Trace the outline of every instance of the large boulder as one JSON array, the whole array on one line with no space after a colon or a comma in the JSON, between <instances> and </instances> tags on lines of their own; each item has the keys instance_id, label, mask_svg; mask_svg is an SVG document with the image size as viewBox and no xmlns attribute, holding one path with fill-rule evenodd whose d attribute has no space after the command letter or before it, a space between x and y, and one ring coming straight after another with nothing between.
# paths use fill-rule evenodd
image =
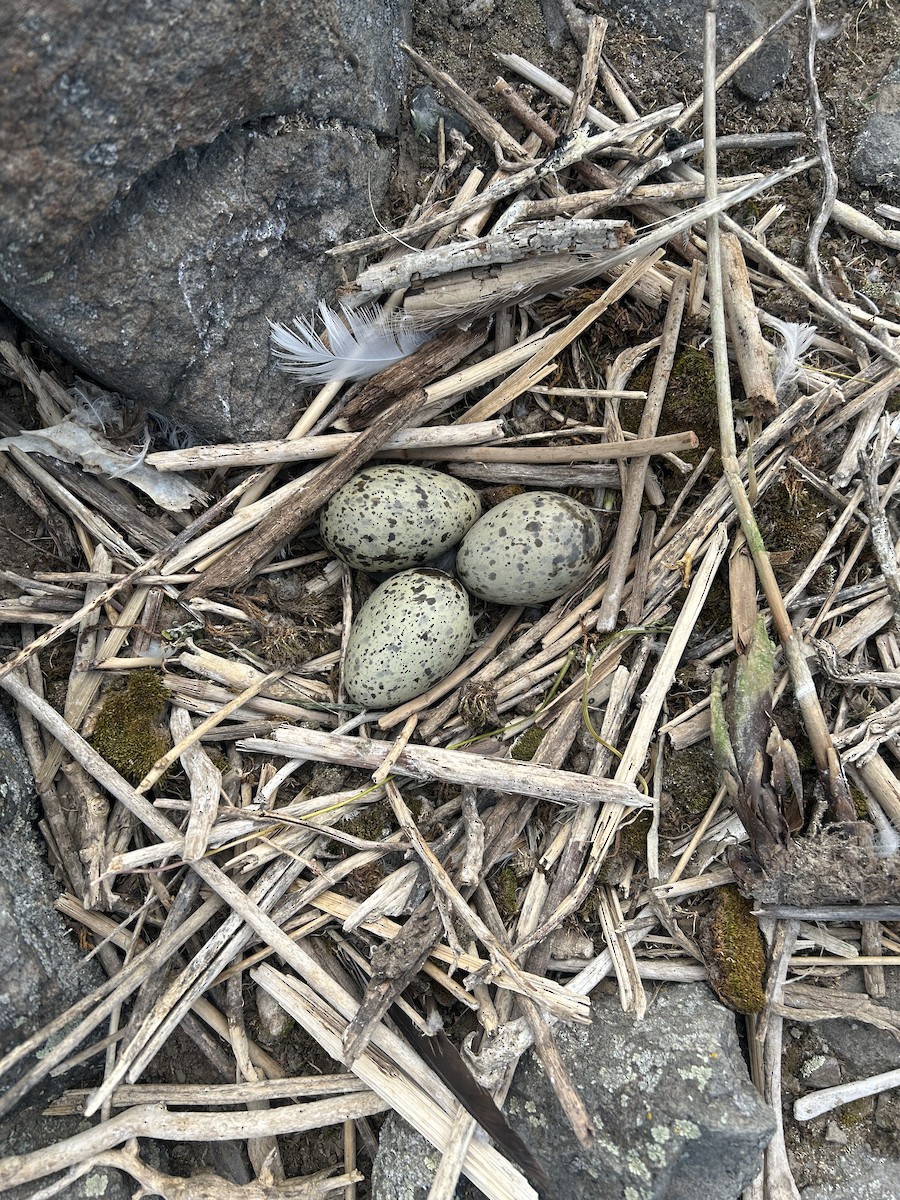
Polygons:
<instances>
[{"instance_id":1,"label":"large boulder","mask_svg":"<svg viewBox=\"0 0 900 1200\"><path fill-rule=\"evenodd\" d=\"M157 0L152 5L123 0L45 0L18 5L0 33L0 298L52 345L105 385L194 427L205 436L273 435L284 430L297 406L296 386L274 370L268 346L268 321L307 312L334 288L337 273L323 250L375 226L369 203L383 199L390 172L390 142L396 131L406 76L398 41L408 33L410 0L258 0L239 4L231 0Z\"/></svg>"}]
</instances>

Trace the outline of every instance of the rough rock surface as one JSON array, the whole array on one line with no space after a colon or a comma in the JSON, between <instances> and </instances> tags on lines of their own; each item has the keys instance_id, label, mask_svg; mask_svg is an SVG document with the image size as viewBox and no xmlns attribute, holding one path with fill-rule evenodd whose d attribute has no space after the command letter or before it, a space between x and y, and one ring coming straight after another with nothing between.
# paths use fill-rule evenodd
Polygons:
<instances>
[{"instance_id":1,"label":"rough rock surface","mask_svg":"<svg viewBox=\"0 0 900 1200\"><path fill-rule=\"evenodd\" d=\"M734 74L734 86L745 98L755 102L767 99L778 86L786 79L792 64L792 53L786 41L778 37L772 37Z\"/></svg>"},{"instance_id":2,"label":"rough rock surface","mask_svg":"<svg viewBox=\"0 0 900 1200\"><path fill-rule=\"evenodd\" d=\"M850 163L850 171L856 181L866 186L878 186L890 191L900 191L900 60L898 60L882 81L875 98L871 113L856 137Z\"/></svg>"},{"instance_id":3,"label":"rough rock surface","mask_svg":"<svg viewBox=\"0 0 900 1200\"><path fill-rule=\"evenodd\" d=\"M0 1128L0 1140L4 1154L22 1155L52 1146L65 1139L87 1131L96 1123L78 1116L60 1117L42 1115L41 1106L17 1110ZM79 1178L67 1182L61 1195L67 1200L128 1200L135 1194L135 1184L122 1172L112 1167L95 1167ZM35 1194L35 1184L25 1184L4 1192L5 1200L27 1200ZM159 1160L158 1143L153 1143L153 1149L148 1153L148 1141L144 1139L143 1152L147 1158Z\"/></svg>"},{"instance_id":4,"label":"rough rock surface","mask_svg":"<svg viewBox=\"0 0 900 1200\"><path fill-rule=\"evenodd\" d=\"M376 9L357 0L271 0L239 5L217 0L198 6L187 0L163 0L149 7L118 0L98 6L76 0L17 5L17 18L0 28L0 71L5 81L0 107L0 298L48 341L107 386L199 428L204 435L276 434L290 421L297 390L269 361L267 319L288 319L333 290L336 274L323 249L371 228L368 183L376 205L385 191L405 74L398 42L408 29L408 0L391 0Z\"/></svg>"},{"instance_id":5,"label":"rough rock surface","mask_svg":"<svg viewBox=\"0 0 900 1200\"><path fill-rule=\"evenodd\" d=\"M660 39L665 46L695 63L702 63L702 46L705 5L694 0L662 0L658 3L648 3L644 0L606 0L605 7L625 23L641 29L651 37ZM765 0L720 0L717 11L717 38L719 62L723 62L741 50L763 31L769 19Z\"/></svg>"},{"instance_id":6,"label":"rough rock surface","mask_svg":"<svg viewBox=\"0 0 900 1200\"><path fill-rule=\"evenodd\" d=\"M589 1027L557 1027L556 1034L563 1058L598 1130L595 1148L587 1155L574 1139L540 1066L532 1054L526 1056L515 1075L506 1110L512 1124L542 1161L550 1166L558 1196L576 1200L733 1200L754 1177L774 1125L772 1114L752 1087L738 1046L733 1015L720 1005L704 985L663 988L640 1023L622 1013L616 996L594 999L594 1023ZM404 1123L392 1118L385 1126L373 1177L373 1200L419 1200L426 1195L437 1157ZM468 1184L464 1196L477 1194Z\"/></svg>"},{"instance_id":7,"label":"rough rock surface","mask_svg":"<svg viewBox=\"0 0 900 1200\"><path fill-rule=\"evenodd\" d=\"M37 816L33 779L12 718L0 707L0 814L4 831L0 844L0 1057L99 983L103 975L96 963L86 963L53 906L58 890L44 861L43 848L31 824ZM81 1118L61 1120L41 1116L42 1102L34 1106L21 1108L0 1124L0 1144L6 1154L38 1151L89 1126ZM112 1200L128 1197L132 1190L118 1171L99 1167L66 1188L65 1195L73 1199L102 1196ZM33 1184L5 1193L14 1199L33 1194ZM54 1081L57 1093L72 1082L71 1076Z\"/></svg>"},{"instance_id":8,"label":"rough rock surface","mask_svg":"<svg viewBox=\"0 0 900 1200\"><path fill-rule=\"evenodd\" d=\"M59 890L47 869L42 846L31 823L38 817L33 779L12 718L0 707L0 812L4 836L0 840L0 1057L96 985L103 977L96 963L86 964L53 905Z\"/></svg>"},{"instance_id":9,"label":"rough rock surface","mask_svg":"<svg viewBox=\"0 0 900 1200\"><path fill-rule=\"evenodd\" d=\"M895 1200L900 1193L898 1181L896 1159L875 1155L863 1145L849 1152L842 1153L838 1161L829 1169L829 1180L801 1189L802 1200Z\"/></svg>"}]
</instances>

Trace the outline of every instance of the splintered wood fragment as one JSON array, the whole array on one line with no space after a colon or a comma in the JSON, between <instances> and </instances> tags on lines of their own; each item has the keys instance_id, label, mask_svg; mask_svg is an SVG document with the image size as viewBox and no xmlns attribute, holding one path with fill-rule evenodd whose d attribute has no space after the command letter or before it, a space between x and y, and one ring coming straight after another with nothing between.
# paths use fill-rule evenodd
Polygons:
<instances>
[{"instance_id":1,"label":"splintered wood fragment","mask_svg":"<svg viewBox=\"0 0 900 1200\"><path fill-rule=\"evenodd\" d=\"M206 851L210 832L216 819L222 782L222 774L199 744L188 741L194 729L189 715L183 708L174 705L170 715L170 728L174 744L180 751L179 758L190 782L191 806L184 843L183 857L189 863L201 857Z\"/></svg>"},{"instance_id":2,"label":"splintered wood fragment","mask_svg":"<svg viewBox=\"0 0 900 1200\"><path fill-rule=\"evenodd\" d=\"M724 300L730 335L730 344L735 354L747 404L755 416L767 418L775 414L778 406L769 357L769 348L762 336L746 265L739 241L733 235L726 234L721 237Z\"/></svg>"},{"instance_id":3,"label":"splintered wood fragment","mask_svg":"<svg viewBox=\"0 0 900 1200\"><path fill-rule=\"evenodd\" d=\"M361 434L348 432L291 439L263 441L241 445L227 444L192 447L181 450L164 451L149 455L146 461L160 471L178 471L243 467L295 462L329 458L352 445ZM503 433L502 421L487 421L464 430L451 427L431 427L404 430L387 439L382 447L383 452L411 449L428 449L432 457L439 458L443 447L475 444L501 437Z\"/></svg>"},{"instance_id":4,"label":"splintered wood fragment","mask_svg":"<svg viewBox=\"0 0 900 1200\"><path fill-rule=\"evenodd\" d=\"M492 759L478 754L410 744L401 754L395 765L395 773L421 779L438 779L450 783L487 787L515 794L568 803L611 802L644 808L651 802L632 785L592 778L571 772L525 763ZM277 730L271 739L245 739L238 743L238 749L251 752L332 762L367 770L377 769L391 749L392 743L327 733L299 728Z\"/></svg>"},{"instance_id":5,"label":"splintered wood fragment","mask_svg":"<svg viewBox=\"0 0 900 1200\"><path fill-rule=\"evenodd\" d=\"M597 621L597 628L601 633L610 631L616 626L633 546L639 530L641 518L640 510L644 492L646 472L649 465L647 458L640 458L631 465L623 492L622 503L608 569L606 587ZM638 441L630 444L637 445L648 439L655 440L655 434L675 356L687 292L687 280L681 278L674 283L656 360L638 433Z\"/></svg>"},{"instance_id":6,"label":"splintered wood fragment","mask_svg":"<svg viewBox=\"0 0 900 1200\"><path fill-rule=\"evenodd\" d=\"M467 952L456 955L437 935L434 942L426 938L428 944L422 949L423 941L408 924L401 925L389 918L370 915L356 921L357 912L366 902L359 904L335 892L325 892L313 897L310 902L313 907L338 918L346 927L350 922L385 940L385 951L392 952L405 940L413 944L412 952L416 961L430 958L473 975L489 972L491 965L489 960ZM491 972L493 984L510 991L536 997L540 1007L564 1020L590 1024L591 1017L590 1005L554 981L543 976L520 970L510 976L501 965ZM406 977L403 968L392 976L393 982ZM417 965L410 978L420 970ZM429 913L433 906L429 900Z\"/></svg>"},{"instance_id":7,"label":"splintered wood fragment","mask_svg":"<svg viewBox=\"0 0 900 1200\"><path fill-rule=\"evenodd\" d=\"M486 342L489 327L484 321L465 329L451 329L426 343L415 353L398 361L362 385L349 399L340 412L342 425L353 430L364 430L366 438L371 438L376 418L385 416L388 430L377 434L379 449L387 437L404 428L410 418L399 419L398 409L407 393L422 392L427 384L455 367Z\"/></svg>"},{"instance_id":8,"label":"splintered wood fragment","mask_svg":"<svg viewBox=\"0 0 900 1200\"><path fill-rule=\"evenodd\" d=\"M600 221L590 220L573 220L565 223L545 221L463 242L412 252L371 265L361 272L355 282L356 290L347 299L351 308L366 303L385 293L419 284L429 279L464 270L481 269L499 264L511 264L542 255L593 255L605 250L621 248L633 236L634 230L623 220Z\"/></svg>"}]
</instances>

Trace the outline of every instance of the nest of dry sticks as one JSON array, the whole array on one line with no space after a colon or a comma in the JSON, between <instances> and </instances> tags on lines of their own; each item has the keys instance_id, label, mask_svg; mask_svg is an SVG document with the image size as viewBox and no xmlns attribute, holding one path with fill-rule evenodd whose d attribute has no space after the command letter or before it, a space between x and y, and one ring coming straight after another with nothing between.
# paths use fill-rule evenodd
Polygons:
<instances>
[{"instance_id":1,"label":"nest of dry sticks","mask_svg":"<svg viewBox=\"0 0 900 1200\"><path fill-rule=\"evenodd\" d=\"M6 1111L90 1040L106 1053L102 1084L54 1107L103 1118L89 1131L30 1157L0 1160L2 1188L63 1172L58 1188L99 1162L117 1166L163 1197L183 1196L185 1182L142 1161L135 1138L245 1139L258 1182L242 1188L207 1176L209 1196L353 1195L357 1135L372 1149L371 1119L393 1108L445 1156L433 1196L450 1195L461 1171L490 1198L532 1196L544 1177L493 1106L519 1057L534 1045L577 1137L589 1144L592 1122L553 1045L555 1021L590 1021L589 991L614 974L624 1008L641 1018L645 981L707 978L731 1006L750 1014L757 1086L779 1106L781 1021L853 1013L899 1031L897 1015L834 987L834 970L855 960L876 1000L898 955L900 590L895 549L900 419L887 403L900 382L900 323L835 298L818 262L817 241L828 218L888 245L894 236L835 198L822 120L813 154L765 175L719 176L713 71L708 65L704 104L639 116L616 88L602 58L603 21L584 26L584 67L574 92L514 55L502 61L527 87L498 81L496 92L527 133L520 142L444 74L409 54L474 131L452 132L430 192L402 230L336 249L345 260L371 259L342 298L350 306L390 296L438 336L364 385L325 384L283 441L150 452L140 469L204 488L194 519L131 489L128 475L96 477L11 444L1 456L5 481L73 524L88 569L20 578L21 598L0 603L0 619L22 626L22 650L0 669L16 705L43 806L53 861L67 888L58 907L98 945L109 982L5 1058ZM492 489L516 485L578 489L607 519L608 549L588 583L543 611L481 607L474 650L447 679L394 712L360 713L344 701L341 649L365 585L320 547L316 512L357 468L375 457L427 461ZM826 184L804 272L765 247L779 184L817 162ZM291 1074L243 1011L252 993L302 1028L333 1063L333 1074ZM233 1083L202 1087L140 1082L151 1061L181 1026ZM77 418L85 403L8 343L1 350L50 428ZM344 1163L314 1176L285 1178L284 1137L343 1125ZM422 993L439 995L446 1019L480 1031L470 1055L422 1021ZM780 1133L767 1153L765 1196L794 1195ZM44 674L55 642L72 653L63 702L50 705ZM764 306L778 292L809 311L809 324L786 323ZM727 214L753 195L773 204L751 230ZM704 106L704 140L685 147L675 135ZM599 70L620 120L590 106ZM636 332L611 355L601 335L615 327ZM783 134L738 145L793 146L801 139ZM716 441L695 427L717 409ZM474 1112L500 1148L476 1137Z\"/></svg>"}]
</instances>

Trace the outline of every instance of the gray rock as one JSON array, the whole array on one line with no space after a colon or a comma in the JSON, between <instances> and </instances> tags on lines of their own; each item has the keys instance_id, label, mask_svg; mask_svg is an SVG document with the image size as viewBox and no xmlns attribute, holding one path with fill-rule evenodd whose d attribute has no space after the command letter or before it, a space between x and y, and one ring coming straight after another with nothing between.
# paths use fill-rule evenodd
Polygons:
<instances>
[{"instance_id":1,"label":"gray rock","mask_svg":"<svg viewBox=\"0 0 900 1200\"><path fill-rule=\"evenodd\" d=\"M856 181L865 186L880 187L890 191L900 191L900 59L882 80L873 104L873 110L855 139L849 165L850 173Z\"/></svg>"},{"instance_id":2,"label":"gray rock","mask_svg":"<svg viewBox=\"0 0 900 1200\"><path fill-rule=\"evenodd\" d=\"M828 1170L828 1179L801 1189L802 1200L896 1200L900 1194L900 1165L896 1159L875 1154L863 1144L850 1150L844 1150Z\"/></svg>"},{"instance_id":3,"label":"gray rock","mask_svg":"<svg viewBox=\"0 0 900 1200\"><path fill-rule=\"evenodd\" d=\"M120 0L97 6L77 0L47 0L17 6L17 18L0 26L0 71L6 83L0 97L0 299L59 350L108 387L195 426L206 437L283 432L298 404L297 388L270 364L267 319L289 319L332 291L338 275L323 250L372 228L368 187L377 206L385 191L405 72L398 43L409 27L409 0L391 0L375 9L360 0L326 0L314 5L285 0L239 6L220 0L198 6L187 0L163 0L149 7Z\"/></svg>"},{"instance_id":4,"label":"gray rock","mask_svg":"<svg viewBox=\"0 0 900 1200\"><path fill-rule=\"evenodd\" d=\"M841 1066L837 1059L830 1055L813 1055L802 1064L799 1074L805 1083L815 1088L823 1088L839 1085L842 1080Z\"/></svg>"},{"instance_id":5,"label":"gray rock","mask_svg":"<svg viewBox=\"0 0 900 1200\"><path fill-rule=\"evenodd\" d=\"M12 720L0 708L0 813L4 835L0 840L0 1057L97 985L104 977L95 962L86 965L53 905L59 891L47 868L42 847L32 825L37 815L33 779ZM59 1091L67 1083L59 1081Z\"/></svg>"},{"instance_id":6,"label":"gray rock","mask_svg":"<svg viewBox=\"0 0 900 1200\"><path fill-rule=\"evenodd\" d=\"M767 99L777 87L783 83L787 77L792 63L792 53L786 41L778 37L772 37L735 73L733 81L735 87L741 95L755 103Z\"/></svg>"},{"instance_id":7,"label":"gray rock","mask_svg":"<svg viewBox=\"0 0 900 1200\"><path fill-rule=\"evenodd\" d=\"M622 21L642 30L651 37L660 39L667 48L683 56L689 63L702 64L705 4L700 0L607 0L603 7ZM752 0L719 0L717 11L717 41L719 62L724 62L741 50L761 32L765 23L761 12L765 4Z\"/></svg>"},{"instance_id":8,"label":"gray rock","mask_svg":"<svg viewBox=\"0 0 900 1200\"><path fill-rule=\"evenodd\" d=\"M858 1079L896 1069L898 1064L898 1041L888 1030L880 1029L868 1023L844 1018L820 1022L815 1025L816 1032L845 1066L845 1078ZM885 970L885 999L876 1002L897 1013L900 1009L900 978L897 971ZM858 970L847 973L841 980L841 990L849 992L864 992L862 972Z\"/></svg>"},{"instance_id":9,"label":"gray rock","mask_svg":"<svg viewBox=\"0 0 900 1200\"><path fill-rule=\"evenodd\" d=\"M56 1117L43 1115L40 1106L20 1109L0 1126L0 1144L4 1155L24 1155L50 1147L65 1139L86 1131L95 1123L79 1116ZM66 1200L129 1200L134 1195L136 1186L127 1175L117 1169L106 1167L95 1167L81 1177L66 1184L64 1192L60 1193ZM27 1184L4 1191L5 1200L25 1200L34 1195L36 1187L46 1184L49 1180L43 1179L40 1185ZM147 1139L142 1144L142 1154L159 1167L159 1143L154 1143L149 1155Z\"/></svg>"},{"instance_id":10,"label":"gray rock","mask_svg":"<svg viewBox=\"0 0 900 1200\"><path fill-rule=\"evenodd\" d=\"M751 1085L737 1042L734 1019L705 986L686 985L664 989L655 999L643 1021L636 1022L622 1013L616 997L594 998L594 1023L589 1027L556 1027L561 1054L597 1128L594 1150L587 1154L576 1142L537 1060L529 1053L516 1072L506 1108L510 1121L547 1169L555 1184L554 1200L684 1200L732 1200L755 1176L774 1125L772 1114ZM437 1154L400 1120L388 1120L383 1129L372 1181L373 1200L423 1200L437 1162ZM479 1194L467 1184L463 1198Z\"/></svg>"}]
</instances>

